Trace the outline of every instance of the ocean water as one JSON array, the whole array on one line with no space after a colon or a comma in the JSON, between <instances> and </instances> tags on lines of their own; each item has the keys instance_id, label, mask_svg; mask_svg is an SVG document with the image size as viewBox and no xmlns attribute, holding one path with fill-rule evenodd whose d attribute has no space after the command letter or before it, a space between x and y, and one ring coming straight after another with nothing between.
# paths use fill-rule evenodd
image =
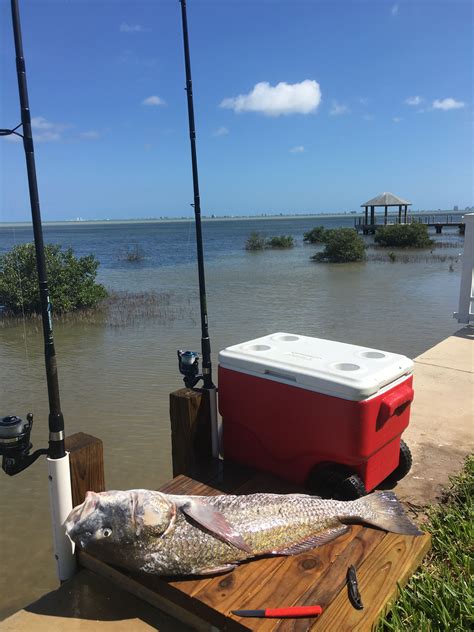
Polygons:
<instances>
[{"instance_id":1,"label":"ocean water","mask_svg":"<svg viewBox=\"0 0 474 632\"><path fill-rule=\"evenodd\" d=\"M108 488L157 487L171 476L170 437L168 414L168 394L183 385L177 367L177 348L200 350L200 329L194 225L190 222L80 224L44 227L45 242L71 246L78 255L93 253L100 261L98 280L114 291L155 292L163 294L164 309L161 315L132 315L122 324L83 320L56 320L54 328L62 402L67 434L81 430L102 438L105 448L106 483ZM434 261L425 250L418 261L389 263L374 261L355 264L316 264L309 258L321 247L303 244L303 233L317 225L353 226L353 216L340 218L304 218L216 220L203 222L210 333L215 367L218 349L276 331L285 331L369 346L415 357L459 328L451 316L458 303L461 239L453 228L436 237L439 247L434 252L454 259ZM2 582L6 584L0 592L0 618L56 586L52 556L45 461L41 460L12 479L0 472ZM47 445L47 406L41 325L38 320L20 321L0 327L0 415L34 413L33 446ZM246 239L254 229L267 236L292 234L297 242L292 250L245 251ZM30 227L1 227L0 232L0 254L17 244L33 240ZM126 254L139 251L140 261L127 261Z\"/></svg>"}]
</instances>

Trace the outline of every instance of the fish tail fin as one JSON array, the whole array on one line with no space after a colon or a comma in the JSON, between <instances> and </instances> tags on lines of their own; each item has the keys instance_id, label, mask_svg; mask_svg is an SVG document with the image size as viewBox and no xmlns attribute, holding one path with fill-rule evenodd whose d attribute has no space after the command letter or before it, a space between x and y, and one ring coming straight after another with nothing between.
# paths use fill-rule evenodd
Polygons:
<instances>
[{"instance_id":1,"label":"fish tail fin","mask_svg":"<svg viewBox=\"0 0 474 632\"><path fill-rule=\"evenodd\" d=\"M390 532L406 535L423 535L423 532L416 525L406 514L404 509L394 493L390 491L379 491L354 501L354 506L358 516L366 523L383 529Z\"/></svg>"}]
</instances>

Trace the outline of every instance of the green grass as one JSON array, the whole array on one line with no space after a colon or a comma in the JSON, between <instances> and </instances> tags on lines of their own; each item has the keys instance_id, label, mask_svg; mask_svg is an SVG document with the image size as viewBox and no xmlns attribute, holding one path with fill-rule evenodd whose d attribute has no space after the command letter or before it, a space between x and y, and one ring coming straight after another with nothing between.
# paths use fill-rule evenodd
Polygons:
<instances>
[{"instance_id":1,"label":"green grass","mask_svg":"<svg viewBox=\"0 0 474 632\"><path fill-rule=\"evenodd\" d=\"M472 576L474 568L474 454L466 459L464 470L459 475L451 479L451 486L445 493L440 504L430 507L427 512L428 521L423 527L432 534L432 550L425 559L420 569L401 592L393 608L377 627L376 632L400 631L407 632L457 632L474 629L474 601Z\"/></svg>"}]
</instances>

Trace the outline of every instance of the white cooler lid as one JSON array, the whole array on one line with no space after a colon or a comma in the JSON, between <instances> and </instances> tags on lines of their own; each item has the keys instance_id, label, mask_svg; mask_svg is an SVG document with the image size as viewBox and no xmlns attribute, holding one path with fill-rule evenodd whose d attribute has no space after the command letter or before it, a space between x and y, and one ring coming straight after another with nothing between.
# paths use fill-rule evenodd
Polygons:
<instances>
[{"instance_id":1,"label":"white cooler lid","mask_svg":"<svg viewBox=\"0 0 474 632\"><path fill-rule=\"evenodd\" d=\"M413 370L413 361L402 355L365 347L282 332L269 335L228 347L219 353L219 363L222 367L288 384L316 392L354 401L365 400L401 377L411 374Z\"/></svg>"}]
</instances>

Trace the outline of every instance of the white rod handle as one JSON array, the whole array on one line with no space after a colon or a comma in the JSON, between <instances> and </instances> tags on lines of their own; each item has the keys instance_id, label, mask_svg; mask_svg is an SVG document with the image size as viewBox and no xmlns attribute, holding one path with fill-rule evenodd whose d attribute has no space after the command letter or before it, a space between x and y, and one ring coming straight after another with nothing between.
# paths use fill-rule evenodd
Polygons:
<instances>
[{"instance_id":1,"label":"white rod handle","mask_svg":"<svg viewBox=\"0 0 474 632\"><path fill-rule=\"evenodd\" d=\"M48 475L53 536L54 555L57 563L57 574L60 581L66 580L72 577L76 569L76 563L74 555L74 545L65 533L64 523L72 508L72 495L70 477L69 452L64 457L59 459L53 459L47 458L48 468Z\"/></svg>"}]
</instances>

